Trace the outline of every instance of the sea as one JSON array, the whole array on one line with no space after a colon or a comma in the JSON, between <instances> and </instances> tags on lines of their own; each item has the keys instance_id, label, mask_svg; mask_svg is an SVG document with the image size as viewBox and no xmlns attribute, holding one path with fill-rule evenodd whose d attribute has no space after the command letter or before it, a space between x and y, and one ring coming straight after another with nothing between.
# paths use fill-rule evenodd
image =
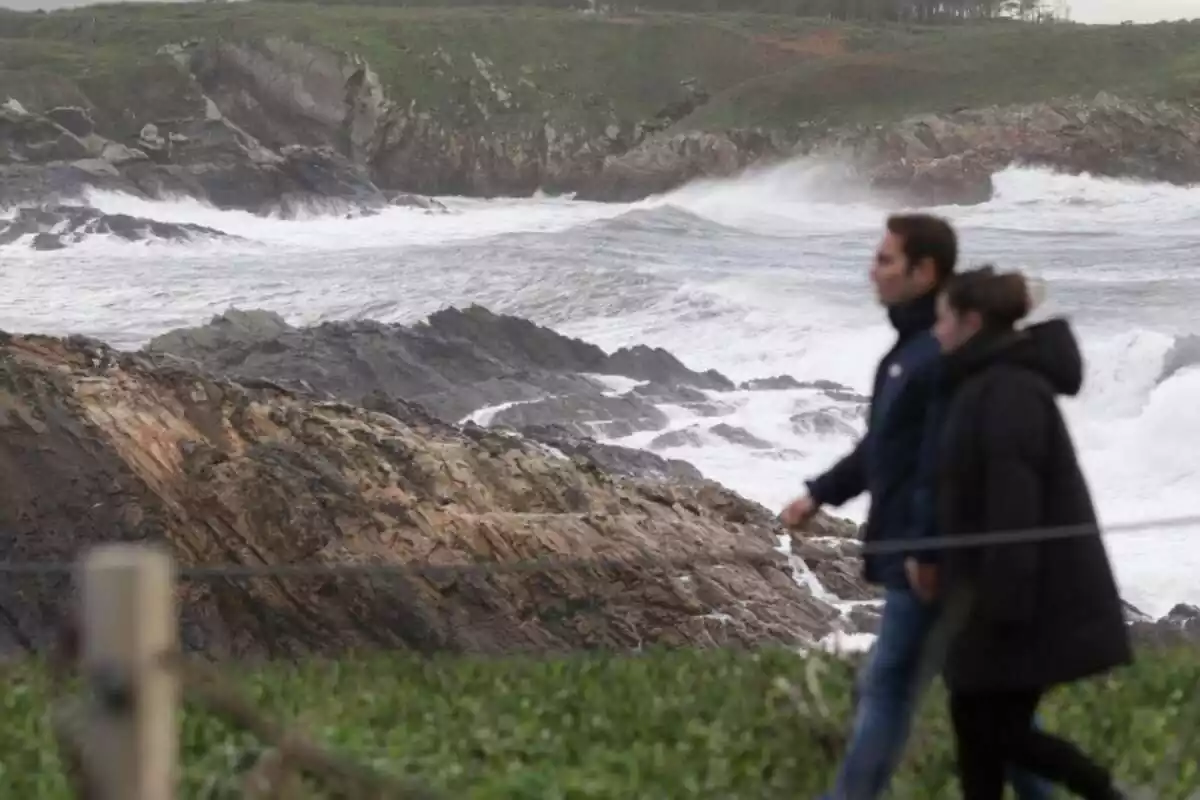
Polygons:
<instances>
[{"instance_id":1,"label":"sea","mask_svg":"<svg viewBox=\"0 0 1200 800\"><path fill-rule=\"evenodd\" d=\"M832 380L866 394L874 366L895 336L872 293L867 272L889 208L876 198L845 191L828 165L798 161L728 179L697 182L671 193L624 206L546 197L488 200L442 197L449 214L397 208L355 219L319 210L288 220L214 209L193 200L150 201L113 193L93 192L85 201L102 211L210 226L242 239L199 243L130 243L97 237L60 251L36 252L22 242L0 248L0 327L11 332L81 333L130 349L171 328L201 324L231 307L272 309L296 325L355 318L411 323L444 306L477 303L611 348L638 343L667 348L695 369L715 368L737 380L788 374L803 381ZM1103 521L1114 528L1105 538L1126 600L1157 617L1179 602L1200 603L1200 526L1133 526L1200 513L1200 340L1187 338L1200 334L1200 189L1071 176L1021 167L997 175L995 198L984 205L932 209L957 223L966 265L986 263L1023 270L1043 284L1046 295L1034 318L1063 314L1071 319L1086 351L1086 382L1082 396L1062 401ZM680 407L665 407L673 427L694 429L696 437L661 454L687 459L713 478L776 510L801 491L804 481L850 450L863 423L845 408L849 427L818 433L791 423L795 414L837 403L806 389L723 393L724 417L696 418ZM753 449L707 432L720 421L742 428L770 445ZM867 509L863 498L839 511L860 520ZM662 431L617 441L644 447Z\"/></svg>"}]
</instances>

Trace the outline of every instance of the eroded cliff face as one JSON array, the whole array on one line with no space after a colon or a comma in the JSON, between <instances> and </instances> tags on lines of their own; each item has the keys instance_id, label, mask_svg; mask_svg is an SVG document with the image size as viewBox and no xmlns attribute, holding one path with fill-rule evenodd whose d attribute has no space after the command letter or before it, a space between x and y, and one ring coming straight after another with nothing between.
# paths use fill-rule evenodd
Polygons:
<instances>
[{"instance_id":1,"label":"eroded cliff face","mask_svg":"<svg viewBox=\"0 0 1200 800\"><path fill-rule=\"evenodd\" d=\"M183 564L440 563L594 556L618 560L616 566L512 575L301 577L186 582L181 593L185 645L219 654L280 654L374 646L478 652L589 647L625 648L654 643L749 645L768 641L806 644L846 624L837 610L797 583L786 559L775 551L777 532L769 512L714 484L613 477L584 456L570 459L519 437L473 427L457 429L395 399L386 413L213 379L149 355L121 353L89 340L6 336L0 346L0 469L7 496L0 508L0 559L67 561L98 540L167 540ZM15 577L0 585L0 631L6 647L37 647L47 641L67 599L63 578ZM643 562L644 557L686 558L734 548L759 552L771 563L667 568Z\"/></svg>"}]
</instances>

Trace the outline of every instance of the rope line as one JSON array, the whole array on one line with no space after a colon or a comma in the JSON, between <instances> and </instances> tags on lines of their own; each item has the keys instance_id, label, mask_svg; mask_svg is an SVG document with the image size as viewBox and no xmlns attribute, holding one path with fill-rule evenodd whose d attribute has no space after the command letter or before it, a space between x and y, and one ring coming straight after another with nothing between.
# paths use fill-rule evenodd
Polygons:
<instances>
[{"instance_id":1,"label":"rope line","mask_svg":"<svg viewBox=\"0 0 1200 800\"><path fill-rule=\"evenodd\" d=\"M731 548L723 552L716 551L679 557L644 555L639 556L551 557L504 561L495 560L448 564L424 562L384 563L305 562L280 564L215 564L181 565L177 571L178 578L195 580L264 578L394 575L398 574L438 578L477 574L514 574L589 569L616 569L632 566L683 568L734 565L779 566L787 562L787 554L774 549ZM1153 519L1102 526L1091 524L894 540L882 540L862 543L856 537L846 537L845 541L858 545L858 553L874 555L909 553L1052 541L1092 535L1108 536L1155 532L1200 526L1200 513L1186 516ZM74 562L0 561L0 576L71 576L77 568ZM831 539L840 537L812 535L813 539Z\"/></svg>"}]
</instances>

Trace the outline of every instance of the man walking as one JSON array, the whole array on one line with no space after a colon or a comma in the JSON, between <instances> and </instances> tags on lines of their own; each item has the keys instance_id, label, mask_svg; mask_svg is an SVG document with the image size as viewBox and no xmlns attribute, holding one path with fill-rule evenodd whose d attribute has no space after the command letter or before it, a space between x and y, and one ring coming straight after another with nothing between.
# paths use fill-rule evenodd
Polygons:
<instances>
[{"instance_id":1,"label":"man walking","mask_svg":"<svg viewBox=\"0 0 1200 800\"><path fill-rule=\"evenodd\" d=\"M864 543L910 539L931 534L933 525L931 486L939 423L935 402L939 347L932 334L938 291L954 273L958 256L957 234L947 221L924 213L890 216L870 274L878 297L899 337L877 367L865 435L853 451L824 474L807 483L808 493L789 504L780 517L789 528L803 526L823 505L838 506L867 491L872 503L864 530ZM864 579L885 589L882 619L876 643L858 682L857 706L851 739L830 800L873 800L884 793L904 751L917 701L933 673L921 666L937 617L937 555L928 551L872 553L864 550ZM1022 800L1049 798L1049 787L1027 776L1014 775L1014 785Z\"/></svg>"}]
</instances>

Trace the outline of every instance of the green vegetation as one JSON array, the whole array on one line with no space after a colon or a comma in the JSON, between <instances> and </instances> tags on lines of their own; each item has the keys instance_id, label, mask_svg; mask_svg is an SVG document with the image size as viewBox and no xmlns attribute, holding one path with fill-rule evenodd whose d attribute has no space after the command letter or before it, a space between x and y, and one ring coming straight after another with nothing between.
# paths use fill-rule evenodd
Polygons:
<instances>
[{"instance_id":1,"label":"green vegetation","mask_svg":"<svg viewBox=\"0 0 1200 800\"><path fill-rule=\"evenodd\" d=\"M482 7L537 7L561 10L599 10L605 13L668 12L697 13L747 13L832 19L844 21L951 23L966 21L1016 19L1041 22L1056 22L1054 4L1045 0L959 0L953 3L942 0L319 0L322 4L403 7L475 8ZM308 2L312 0L290 0L296 2Z\"/></svg>"},{"instance_id":2,"label":"green vegetation","mask_svg":"<svg viewBox=\"0 0 1200 800\"><path fill-rule=\"evenodd\" d=\"M810 798L831 779L850 702L848 665L830 661L821 684L830 719L802 715L779 682L804 687L807 661L789 652L671 651L629 656L584 655L554 659L437 659L424 662L401 656L231 669L226 674L250 692L264 712L297 722L343 753L396 774L423 778L455 798L552 800L556 798ZM1200 654L1194 650L1144 651L1137 665L1107 678L1054 694L1043 710L1045 725L1068 733L1132 784L1160 787L1162 800L1183 800L1200 785L1200 756L1194 744L1200 731ZM0 727L0 797L57 800L68 797L45 721L52 694L43 670L29 663L6 666L0 680L4 725ZM187 708L183 736L187 798L234 798L234 775L253 762L259 747L195 708ZM895 796L926 799L958 796L953 776L953 755L940 688L927 699ZM1177 743L1183 752L1160 770Z\"/></svg>"},{"instance_id":3,"label":"green vegetation","mask_svg":"<svg viewBox=\"0 0 1200 800\"><path fill-rule=\"evenodd\" d=\"M883 121L907 114L1113 91L1134 96L1189 98L1200 92L1200 24L1092 27L1003 21L949 26L836 21L785 14L660 12L598 15L536 7L540 1L515 7L400 7L388 5L319 5L281 2L113 5L41 14L0 15L0 97L11 95L34 108L90 100L107 123L125 133L147 121L177 116L195 98L168 58L157 54L160 45L198 39L256 39L277 35L363 55L377 72L393 101L427 112L450 128L539 130L543 121L601 131L616 118L631 123L648 119L681 96L680 81L695 78L714 98L677 126L681 129ZM513 100L479 115L476 100L490 92L489 84L501 85Z\"/></svg>"}]
</instances>

